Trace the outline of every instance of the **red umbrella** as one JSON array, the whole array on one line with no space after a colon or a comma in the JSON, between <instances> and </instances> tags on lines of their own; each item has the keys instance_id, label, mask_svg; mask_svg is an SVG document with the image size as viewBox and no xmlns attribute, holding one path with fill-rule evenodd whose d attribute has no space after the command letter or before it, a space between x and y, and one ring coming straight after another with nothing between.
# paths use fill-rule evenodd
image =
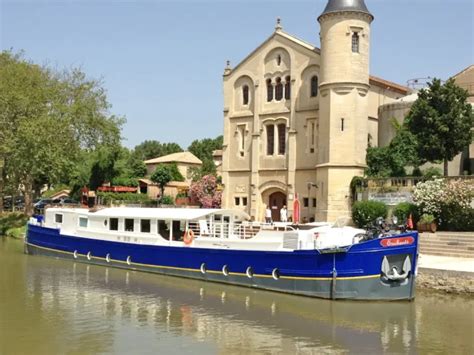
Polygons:
<instances>
[{"instance_id":1,"label":"red umbrella","mask_svg":"<svg viewBox=\"0 0 474 355\"><path fill-rule=\"evenodd\" d=\"M295 223L299 223L300 217L300 204L298 199L298 195L299 194L295 193L295 197L293 203L293 222Z\"/></svg>"}]
</instances>

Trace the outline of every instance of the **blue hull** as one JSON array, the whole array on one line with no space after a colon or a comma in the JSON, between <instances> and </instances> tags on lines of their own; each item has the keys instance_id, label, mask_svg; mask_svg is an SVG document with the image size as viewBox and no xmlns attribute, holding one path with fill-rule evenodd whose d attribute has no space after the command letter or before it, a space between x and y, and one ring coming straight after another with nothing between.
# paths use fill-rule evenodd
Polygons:
<instances>
[{"instance_id":1,"label":"blue hull","mask_svg":"<svg viewBox=\"0 0 474 355\"><path fill-rule=\"evenodd\" d=\"M412 243L408 245L398 245L382 246L381 239L373 240L354 245L346 251L322 254L317 250L298 250L293 252L267 251L259 251L142 245L82 238L60 234L59 230L29 224L25 243L26 252L32 254L40 254L66 258L82 262L198 279L323 298L369 300L409 300L414 298L414 288L417 253L418 236L416 232L387 238L385 240L409 237ZM410 260L413 269L405 279L398 281L383 279L381 272L381 267L384 257L388 258L391 266L396 266L400 271L407 256ZM227 266L227 273L223 272L223 267ZM249 267L253 269L251 273L247 273Z\"/></svg>"}]
</instances>

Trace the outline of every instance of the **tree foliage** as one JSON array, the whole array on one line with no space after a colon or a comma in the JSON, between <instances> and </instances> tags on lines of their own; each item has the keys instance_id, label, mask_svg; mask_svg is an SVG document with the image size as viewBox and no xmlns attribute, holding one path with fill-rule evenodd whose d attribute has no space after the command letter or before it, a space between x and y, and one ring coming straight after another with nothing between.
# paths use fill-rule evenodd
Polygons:
<instances>
[{"instance_id":1,"label":"tree foliage","mask_svg":"<svg viewBox=\"0 0 474 355\"><path fill-rule=\"evenodd\" d=\"M59 72L47 67L41 67L24 59L21 54L15 54L9 51L0 52L0 158L5 164L3 176L7 185L14 189L21 184L24 190L27 214L32 212L32 196L35 186L49 185L66 180L75 175L75 168L81 157L83 151L91 152L100 147L116 146L120 144L120 130L123 120L108 113L110 106L100 82L86 77L84 73L77 69ZM3 194L3 184L0 184L0 199Z\"/></svg>"},{"instance_id":2,"label":"tree foliage","mask_svg":"<svg viewBox=\"0 0 474 355\"><path fill-rule=\"evenodd\" d=\"M200 140L194 140L188 148L188 150L201 160L203 164L200 169L195 169L192 174L192 180L197 181L207 175L216 175L216 168L213 157L213 151L222 149L223 141L223 137L222 135L213 139L207 138Z\"/></svg>"},{"instance_id":3,"label":"tree foliage","mask_svg":"<svg viewBox=\"0 0 474 355\"><path fill-rule=\"evenodd\" d=\"M164 189L167 184L171 181L184 181L184 177L182 175L179 171L176 164L159 164L149 179L160 186L161 194L160 193L161 198L160 199L164 197Z\"/></svg>"},{"instance_id":4,"label":"tree foliage","mask_svg":"<svg viewBox=\"0 0 474 355\"><path fill-rule=\"evenodd\" d=\"M474 125L474 117L471 105L467 101L468 92L457 86L453 78L442 84L439 79L434 79L427 88L420 91L417 100L413 105L405 121L405 125L416 138L417 142L417 154L421 162L431 162L444 161L444 174L447 175L447 163L471 144L473 138L472 129Z\"/></svg>"},{"instance_id":5,"label":"tree foliage","mask_svg":"<svg viewBox=\"0 0 474 355\"><path fill-rule=\"evenodd\" d=\"M223 141L223 137L222 135L215 138L216 139L207 138L200 140L194 140L188 148L188 150L201 160L203 161L208 160L213 161L213 154L212 156L214 150L222 149Z\"/></svg>"},{"instance_id":6,"label":"tree foliage","mask_svg":"<svg viewBox=\"0 0 474 355\"><path fill-rule=\"evenodd\" d=\"M184 151L177 143L162 143L158 141L154 140L146 140L135 147L132 153L133 158L139 160L143 161L167 155Z\"/></svg>"},{"instance_id":7,"label":"tree foliage","mask_svg":"<svg viewBox=\"0 0 474 355\"><path fill-rule=\"evenodd\" d=\"M397 134L387 147L369 147L367 150L366 160L368 167L366 171L366 175L373 177L397 177L406 175L405 168L407 166L412 166L417 167L419 164L416 148L416 140L414 134L402 127L397 130Z\"/></svg>"}]
</instances>

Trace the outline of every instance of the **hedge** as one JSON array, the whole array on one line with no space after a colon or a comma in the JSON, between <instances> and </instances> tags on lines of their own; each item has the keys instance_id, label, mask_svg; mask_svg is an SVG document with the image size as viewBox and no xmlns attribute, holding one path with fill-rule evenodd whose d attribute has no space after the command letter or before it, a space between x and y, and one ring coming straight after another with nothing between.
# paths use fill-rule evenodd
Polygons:
<instances>
[{"instance_id":1,"label":"hedge","mask_svg":"<svg viewBox=\"0 0 474 355\"><path fill-rule=\"evenodd\" d=\"M373 223L376 218L381 217L386 218L388 211L387 207L384 203L377 201L359 201L353 204L352 211L352 218L357 227L362 228L367 226Z\"/></svg>"}]
</instances>

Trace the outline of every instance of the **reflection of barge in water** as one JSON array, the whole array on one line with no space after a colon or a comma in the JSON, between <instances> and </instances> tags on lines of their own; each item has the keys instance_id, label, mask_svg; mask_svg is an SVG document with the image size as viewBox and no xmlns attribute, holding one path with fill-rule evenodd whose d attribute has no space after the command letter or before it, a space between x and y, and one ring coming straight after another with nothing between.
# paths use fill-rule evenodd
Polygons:
<instances>
[{"instance_id":1,"label":"reflection of barge in water","mask_svg":"<svg viewBox=\"0 0 474 355\"><path fill-rule=\"evenodd\" d=\"M45 212L45 221L39 222L34 220L29 224L26 241L27 253L65 257L83 262L232 284L316 297L338 299L363 299L386 300L413 299L418 236L416 232L386 236L382 238L362 241L356 235L362 231L348 227L318 226L308 230L294 230L287 225L259 226L247 221L248 217L244 212L234 210L109 208L93 212L86 209L50 208ZM326 246L321 249L321 241L324 237ZM335 241L334 245L328 247L328 241Z\"/></svg>"},{"instance_id":2,"label":"reflection of barge in water","mask_svg":"<svg viewBox=\"0 0 474 355\"><path fill-rule=\"evenodd\" d=\"M84 312L118 318L140 328L146 326L169 331L178 335L187 334L200 341L215 342L224 349L240 348L244 343L247 348L264 351L266 344L273 348L278 344L283 348L277 353L296 353L295 348L304 354L304 349L323 353L332 350L349 351L357 353L374 353L414 346L415 336L410 319L415 311L414 303L401 303L359 302L356 308L353 302L336 302L307 298L298 298L288 295L189 280L181 283L172 278L91 266L75 263L70 267L62 263L45 265L36 259L28 262L28 274L30 287L39 287L44 301L43 306L59 307L65 313L71 310L80 313Z\"/></svg>"}]
</instances>

